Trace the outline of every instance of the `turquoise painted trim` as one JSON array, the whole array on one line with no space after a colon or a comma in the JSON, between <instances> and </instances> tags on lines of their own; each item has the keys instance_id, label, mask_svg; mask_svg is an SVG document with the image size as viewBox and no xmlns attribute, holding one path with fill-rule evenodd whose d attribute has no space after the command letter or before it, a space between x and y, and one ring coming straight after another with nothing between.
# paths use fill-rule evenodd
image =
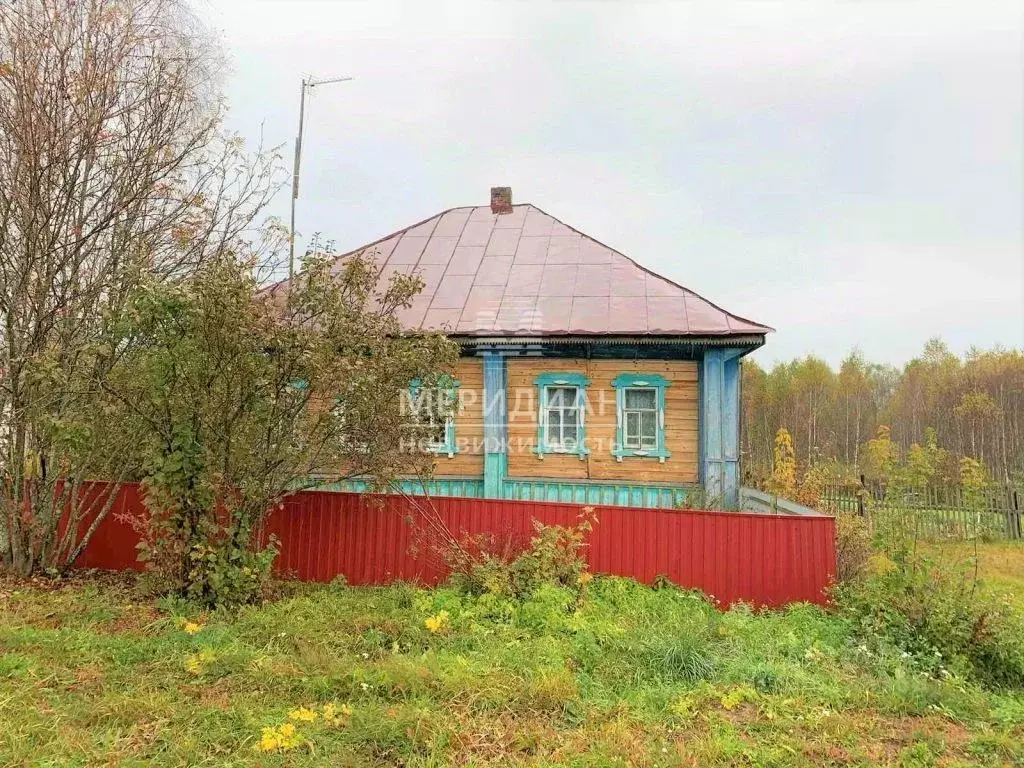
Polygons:
<instances>
[{"instance_id":1,"label":"turquoise painted trim","mask_svg":"<svg viewBox=\"0 0 1024 768\"><path fill-rule=\"evenodd\" d=\"M740 382L741 366L740 355L742 351L738 350L726 350L724 365L723 414L723 430L722 434L723 444L723 497L725 509L734 510L739 509L740 469Z\"/></svg>"},{"instance_id":2,"label":"turquoise painted trim","mask_svg":"<svg viewBox=\"0 0 1024 768\"><path fill-rule=\"evenodd\" d=\"M454 413L445 420L445 444L428 446L427 450L431 453L442 455L446 455L450 458L459 452L456 437ZM457 407L457 390L460 386L460 382L452 377L445 375L437 388L444 389L451 399L452 405ZM421 386L420 379L414 379L409 385L409 393L411 401L415 401Z\"/></svg>"},{"instance_id":3,"label":"turquoise painted trim","mask_svg":"<svg viewBox=\"0 0 1024 768\"><path fill-rule=\"evenodd\" d=\"M668 509L678 508L685 500L690 488L591 482L558 481L538 479L505 479L505 498L515 500L549 501L610 506L625 506Z\"/></svg>"},{"instance_id":4,"label":"turquoise painted trim","mask_svg":"<svg viewBox=\"0 0 1024 768\"><path fill-rule=\"evenodd\" d=\"M507 432L508 412L506 388L506 362L504 356L486 352L483 356L484 440L484 467L483 490L485 498L502 498L504 478L507 474Z\"/></svg>"},{"instance_id":5,"label":"turquoise painted trim","mask_svg":"<svg viewBox=\"0 0 1024 768\"><path fill-rule=\"evenodd\" d=\"M639 485L594 481L559 481L539 479L504 479L501 499L539 501L665 509L680 508L691 488L653 485ZM396 480L395 487L386 492L445 497L486 498L484 480L479 478L438 478L424 482L413 478ZM325 483L315 490L339 492L368 492L372 486L366 481L355 478L337 483Z\"/></svg>"},{"instance_id":6,"label":"turquoise painted trim","mask_svg":"<svg viewBox=\"0 0 1024 768\"><path fill-rule=\"evenodd\" d=\"M723 509L737 509L739 502L739 358L744 350L731 348L721 348L706 350L701 370L701 416L702 480L709 500L718 500Z\"/></svg>"},{"instance_id":7,"label":"turquoise painted trim","mask_svg":"<svg viewBox=\"0 0 1024 768\"><path fill-rule=\"evenodd\" d=\"M645 374L637 372L619 374L611 383L616 392L616 441L611 453L619 462L625 457L648 458L656 458L662 463L671 456L665 442L666 406L665 389L671 385L669 381L659 374ZM656 448L644 450L624 448L624 424L625 390L630 388L652 388L656 390L657 404L656 435Z\"/></svg>"},{"instance_id":8,"label":"turquoise painted trim","mask_svg":"<svg viewBox=\"0 0 1024 768\"><path fill-rule=\"evenodd\" d=\"M764 337L760 334L752 334L746 341L733 338L706 339L698 342L686 341L675 343L635 337L635 343L598 343L591 339L579 338L579 343L553 342L549 340L540 340L514 342L508 339L500 341L464 337L458 340L466 354L498 353L510 356L523 356L559 359L591 359L632 361L641 360L682 360L701 361L705 349L721 347L742 347L745 354L764 345ZM756 342L753 337L761 337Z\"/></svg>"},{"instance_id":9,"label":"turquoise painted trim","mask_svg":"<svg viewBox=\"0 0 1024 768\"><path fill-rule=\"evenodd\" d=\"M586 409L586 389L590 381L585 375L571 372L546 372L538 375L534 381L538 391L537 445L532 450L542 460L545 454L576 455L582 460L590 452L586 445L585 413ZM546 431L547 427L544 407L545 399L545 389L550 386L573 386L578 387L583 403L580 409L577 427L577 436L576 449L572 451L555 450L548 447Z\"/></svg>"},{"instance_id":10,"label":"turquoise painted trim","mask_svg":"<svg viewBox=\"0 0 1024 768\"><path fill-rule=\"evenodd\" d=\"M504 487L508 471L507 453L502 452L498 453L485 453L484 460L483 494L485 498L499 499L504 497Z\"/></svg>"},{"instance_id":11,"label":"turquoise painted trim","mask_svg":"<svg viewBox=\"0 0 1024 768\"><path fill-rule=\"evenodd\" d=\"M396 480L393 488L384 492L389 493L403 493L411 495L421 495L478 498L484 498L483 480L475 478L438 478L424 482L417 479L408 478ZM357 478L335 483L327 483L314 489L322 491L366 493L372 488L369 482Z\"/></svg>"},{"instance_id":12,"label":"turquoise painted trim","mask_svg":"<svg viewBox=\"0 0 1024 768\"><path fill-rule=\"evenodd\" d=\"M665 388L671 385L671 382L659 374L647 374L636 372L629 373L621 373L611 382L613 387L654 387Z\"/></svg>"}]
</instances>

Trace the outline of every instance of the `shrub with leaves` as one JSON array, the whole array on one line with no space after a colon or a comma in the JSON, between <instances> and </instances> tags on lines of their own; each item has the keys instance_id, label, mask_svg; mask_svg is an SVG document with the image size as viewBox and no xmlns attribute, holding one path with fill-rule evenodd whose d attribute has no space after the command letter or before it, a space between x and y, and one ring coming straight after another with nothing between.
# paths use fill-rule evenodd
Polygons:
<instances>
[{"instance_id":1,"label":"shrub with leaves","mask_svg":"<svg viewBox=\"0 0 1024 768\"><path fill-rule=\"evenodd\" d=\"M980 589L972 560L946 563L911 550L897 552L893 566L858 581L847 582L836 589L835 600L840 613L850 621L866 643L889 642L909 655L921 669L935 675L950 672L972 677L990 685L1024 686L1024 620L1009 602Z\"/></svg>"},{"instance_id":2,"label":"shrub with leaves","mask_svg":"<svg viewBox=\"0 0 1024 768\"><path fill-rule=\"evenodd\" d=\"M866 575L873 552L871 531L866 519L858 515L846 512L838 512L835 517L835 533L837 576L839 583L858 579Z\"/></svg>"},{"instance_id":3,"label":"shrub with leaves","mask_svg":"<svg viewBox=\"0 0 1024 768\"><path fill-rule=\"evenodd\" d=\"M452 546L444 553L447 565L451 569L453 582L464 591L475 595L488 594L517 598L527 597L543 586L558 586L582 590L589 581L583 551L586 546L586 536L592 529L596 519L594 507L584 507L575 526L545 525L535 520L533 536L525 549L517 551L508 547L494 548L488 540L479 539Z\"/></svg>"},{"instance_id":4,"label":"shrub with leaves","mask_svg":"<svg viewBox=\"0 0 1024 768\"><path fill-rule=\"evenodd\" d=\"M402 274L381 285L379 268L361 255L338 263L327 253L307 256L303 272L288 288L262 293L255 276L256 258L227 257L205 264L194 276L174 285L150 283L135 295L130 321L137 346L113 372L109 387L121 404L121 414L143 437L137 448L144 455L143 482L150 519L144 522L143 556L168 589L213 606L245 603L258 597L275 556L274 543L262 541L258 530L267 513L296 490L357 475L383 484L398 474L428 473L431 457L410 447L400 396L414 379L430 382L454 365L458 347L441 335L404 336L395 314L422 288L418 278Z\"/></svg>"}]
</instances>

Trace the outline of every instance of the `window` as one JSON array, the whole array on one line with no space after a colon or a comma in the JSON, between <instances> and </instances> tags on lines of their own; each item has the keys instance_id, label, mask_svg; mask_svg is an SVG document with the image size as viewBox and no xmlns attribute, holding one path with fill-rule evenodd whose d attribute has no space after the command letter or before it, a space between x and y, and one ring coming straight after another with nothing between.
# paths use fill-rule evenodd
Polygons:
<instances>
[{"instance_id":1,"label":"window","mask_svg":"<svg viewBox=\"0 0 1024 768\"><path fill-rule=\"evenodd\" d=\"M623 424L623 447L636 450L657 448L657 422L658 418L657 389L632 387L624 389Z\"/></svg>"},{"instance_id":2,"label":"window","mask_svg":"<svg viewBox=\"0 0 1024 768\"><path fill-rule=\"evenodd\" d=\"M574 451L579 441L580 411L580 390L576 387L551 386L545 388L544 419L546 424L545 437L545 446L549 451L566 452Z\"/></svg>"},{"instance_id":3,"label":"window","mask_svg":"<svg viewBox=\"0 0 1024 768\"><path fill-rule=\"evenodd\" d=\"M662 462L671 455L665 444L665 391L670 382L658 374L622 373L613 380L612 385L616 391L617 426L615 444L612 453L619 462L625 457L656 457Z\"/></svg>"},{"instance_id":4,"label":"window","mask_svg":"<svg viewBox=\"0 0 1024 768\"><path fill-rule=\"evenodd\" d=\"M446 454L450 458L458 452L455 435L454 411L456 407L458 382L449 378L441 386L429 388L421 387L418 381L414 381L410 388L411 415L418 444L430 453Z\"/></svg>"},{"instance_id":5,"label":"window","mask_svg":"<svg viewBox=\"0 0 1024 768\"><path fill-rule=\"evenodd\" d=\"M335 403L330 412L336 420L336 427L340 433L339 443L344 450L349 450L359 453L368 453L370 449L369 443L365 440L353 439L355 433L359 431L359 426L354 419L349 419L345 401L342 397L335 398Z\"/></svg>"},{"instance_id":6,"label":"window","mask_svg":"<svg viewBox=\"0 0 1024 768\"><path fill-rule=\"evenodd\" d=\"M542 459L546 453L565 453L578 455L582 460L589 452L585 445L585 387L589 382L582 374L564 373L545 373L536 378L539 402L537 447L533 450Z\"/></svg>"},{"instance_id":7,"label":"window","mask_svg":"<svg viewBox=\"0 0 1024 768\"><path fill-rule=\"evenodd\" d=\"M447 444L447 430L451 417L441 415L439 404L434 402L434 396L441 393L432 393L424 390L414 402L414 416L421 428L419 431L420 437L426 439L428 448L435 451L442 450Z\"/></svg>"}]
</instances>

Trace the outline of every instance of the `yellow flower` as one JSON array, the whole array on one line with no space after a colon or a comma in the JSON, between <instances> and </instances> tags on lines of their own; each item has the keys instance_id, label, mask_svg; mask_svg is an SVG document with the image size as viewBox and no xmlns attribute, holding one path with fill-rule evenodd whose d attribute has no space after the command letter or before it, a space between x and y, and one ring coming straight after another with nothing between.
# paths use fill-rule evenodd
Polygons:
<instances>
[{"instance_id":1,"label":"yellow flower","mask_svg":"<svg viewBox=\"0 0 1024 768\"><path fill-rule=\"evenodd\" d=\"M278 727L264 727L261 731L261 738L254 746L254 750L267 752L290 749L299 745L300 741L294 725L290 723L285 723Z\"/></svg>"},{"instance_id":2,"label":"yellow flower","mask_svg":"<svg viewBox=\"0 0 1024 768\"><path fill-rule=\"evenodd\" d=\"M593 575L589 572L585 571L580 574L578 578L578 582L580 586L585 586L593 580Z\"/></svg>"},{"instance_id":3,"label":"yellow flower","mask_svg":"<svg viewBox=\"0 0 1024 768\"><path fill-rule=\"evenodd\" d=\"M341 726L350 718L353 710L350 705L344 704L337 706L333 702L324 705L322 709L322 715L325 722L330 725L335 726Z\"/></svg>"},{"instance_id":4,"label":"yellow flower","mask_svg":"<svg viewBox=\"0 0 1024 768\"><path fill-rule=\"evenodd\" d=\"M185 632L190 635L195 635L203 629L203 625L194 622L186 621L183 626Z\"/></svg>"},{"instance_id":5,"label":"yellow flower","mask_svg":"<svg viewBox=\"0 0 1024 768\"><path fill-rule=\"evenodd\" d=\"M450 616L447 611L443 610L434 616L428 617L424 623L426 627L430 632L435 634L447 630L450 626Z\"/></svg>"},{"instance_id":6,"label":"yellow flower","mask_svg":"<svg viewBox=\"0 0 1024 768\"><path fill-rule=\"evenodd\" d=\"M184 661L184 668L191 674L198 675L204 672L206 666L213 662L216 658L216 654L206 648L197 654L189 655Z\"/></svg>"},{"instance_id":7,"label":"yellow flower","mask_svg":"<svg viewBox=\"0 0 1024 768\"><path fill-rule=\"evenodd\" d=\"M293 710L288 713L288 718L292 720L309 722L315 720L317 717L317 713L311 709L304 707L300 707L300 708Z\"/></svg>"},{"instance_id":8,"label":"yellow flower","mask_svg":"<svg viewBox=\"0 0 1024 768\"><path fill-rule=\"evenodd\" d=\"M756 691L748 686L739 686L725 693L720 699L720 704L727 710L733 710L741 704L745 702L750 702L756 699Z\"/></svg>"},{"instance_id":9,"label":"yellow flower","mask_svg":"<svg viewBox=\"0 0 1024 768\"><path fill-rule=\"evenodd\" d=\"M263 727L261 734L261 738L254 748L258 751L270 752L278 749L280 743L276 728L270 727Z\"/></svg>"}]
</instances>

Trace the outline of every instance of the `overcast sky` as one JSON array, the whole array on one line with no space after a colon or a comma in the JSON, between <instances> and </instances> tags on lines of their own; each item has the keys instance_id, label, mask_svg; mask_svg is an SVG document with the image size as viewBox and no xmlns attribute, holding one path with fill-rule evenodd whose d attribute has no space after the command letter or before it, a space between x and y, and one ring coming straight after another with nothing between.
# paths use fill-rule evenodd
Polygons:
<instances>
[{"instance_id":1,"label":"overcast sky","mask_svg":"<svg viewBox=\"0 0 1024 768\"><path fill-rule=\"evenodd\" d=\"M317 230L347 251L453 206L487 204L490 185L511 185L515 203L530 203L734 312L778 329L757 356L762 365L814 352L835 364L856 344L871 359L902 364L936 334L961 353L972 345L1024 347L1024 160L1022 13L1016 4L975 2L674 4L504 2L493 4L302 2L295 0L201 0L200 10L222 34L232 67L227 83L231 127L252 140L283 147L290 163L301 75L354 76L354 81L317 89L307 111L298 229L303 240ZM273 213L288 218L288 193L277 198Z\"/></svg>"}]
</instances>

